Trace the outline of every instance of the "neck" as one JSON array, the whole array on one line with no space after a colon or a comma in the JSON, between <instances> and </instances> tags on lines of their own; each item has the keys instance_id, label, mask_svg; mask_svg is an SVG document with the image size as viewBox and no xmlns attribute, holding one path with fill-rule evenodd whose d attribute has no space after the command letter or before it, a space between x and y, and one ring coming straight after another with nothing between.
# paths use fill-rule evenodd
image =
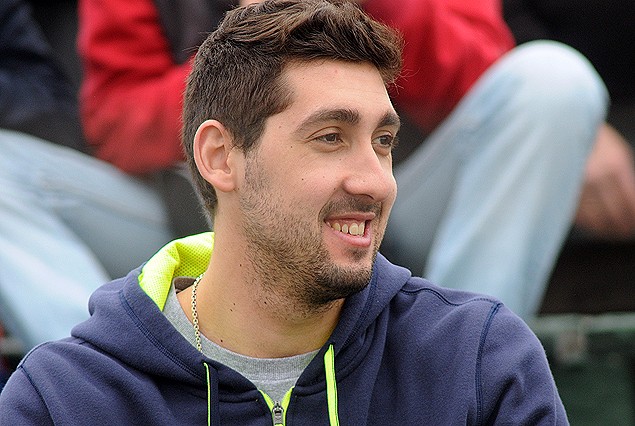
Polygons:
<instances>
[{"instance_id":1,"label":"neck","mask_svg":"<svg viewBox=\"0 0 635 426\"><path fill-rule=\"evenodd\" d=\"M250 270L248 260L244 258L246 251L237 245L225 245L216 233L214 253L207 270L200 282L197 293L197 307L200 332L208 338L226 349L248 356L262 358L276 358L297 355L319 349L325 344L337 323L344 300L335 301L323 306L309 309L305 306L301 306L293 295L285 294L284 288L294 288L282 282L266 283L259 281L259 276ZM178 294L180 302L191 321L191 288Z\"/></svg>"}]
</instances>

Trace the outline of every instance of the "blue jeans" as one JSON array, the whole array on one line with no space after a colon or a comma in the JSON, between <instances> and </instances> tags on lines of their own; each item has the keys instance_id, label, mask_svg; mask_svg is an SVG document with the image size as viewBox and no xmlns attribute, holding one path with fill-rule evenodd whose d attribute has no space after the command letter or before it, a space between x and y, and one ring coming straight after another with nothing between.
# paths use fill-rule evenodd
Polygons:
<instances>
[{"instance_id":1,"label":"blue jeans","mask_svg":"<svg viewBox=\"0 0 635 426\"><path fill-rule=\"evenodd\" d=\"M499 298L521 317L528 319L537 313L555 262L573 219L582 182L585 163L607 109L608 95L597 73L581 55L566 46L553 42L540 41L521 45L503 57L482 76L451 114L408 159L395 168L399 192L389 223L383 250L389 258L440 285L492 295Z\"/></svg>"},{"instance_id":2,"label":"blue jeans","mask_svg":"<svg viewBox=\"0 0 635 426\"><path fill-rule=\"evenodd\" d=\"M97 287L113 278L124 275L145 261L172 237L163 202L157 190L149 183L127 175L110 165L82 153L16 132L0 130L0 320L11 334L21 340L26 350L41 342L68 336L72 326L88 317L88 297Z\"/></svg>"}]
</instances>

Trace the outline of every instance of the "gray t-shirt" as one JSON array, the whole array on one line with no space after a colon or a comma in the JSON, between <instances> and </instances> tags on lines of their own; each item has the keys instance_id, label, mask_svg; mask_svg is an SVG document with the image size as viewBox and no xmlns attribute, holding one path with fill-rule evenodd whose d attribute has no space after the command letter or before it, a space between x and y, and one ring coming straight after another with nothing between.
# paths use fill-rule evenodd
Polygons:
<instances>
[{"instance_id":1,"label":"gray t-shirt","mask_svg":"<svg viewBox=\"0 0 635 426\"><path fill-rule=\"evenodd\" d=\"M228 350L211 341L201 334L202 351L204 355L235 370L251 381L258 389L264 392L274 401L281 401L288 390L293 387L301 374L311 361L318 351L314 351L304 354L282 358L254 358L242 355ZM192 345L196 347L194 328L182 308L176 296L175 282L180 291L192 284L194 279L177 278L171 286L163 313L172 324Z\"/></svg>"}]
</instances>

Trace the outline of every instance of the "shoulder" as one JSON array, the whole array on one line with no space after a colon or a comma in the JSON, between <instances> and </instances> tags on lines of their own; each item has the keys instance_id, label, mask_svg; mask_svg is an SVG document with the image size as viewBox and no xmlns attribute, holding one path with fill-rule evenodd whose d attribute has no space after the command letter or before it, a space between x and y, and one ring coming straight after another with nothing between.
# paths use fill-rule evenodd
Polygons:
<instances>
[{"instance_id":1,"label":"shoulder","mask_svg":"<svg viewBox=\"0 0 635 426\"><path fill-rule=\"evenodd\" d=\"M73 381L77 384L84 375L80 372L96 364L96 358L108 358L101 354L90 345L80 339L70 337L57 341L44 343L32 349L19 363L17 370L22 372L34 386L54 387L57 380L63 377L65 382Z\"/></svg>"},{"instance_id":2,"label":"shoulder","mask_svg":"<svg viewBox=\"0 0 635 426\"><path fill-rule=\"evenodd\" d=\"M375 297L388 309L390 321L397 324L402 323L408 328L425 329L441 326L455 328L454 333L461 331L472 334L483 331L496 317L498 322L520 325L524 324L522 320L505 307L501 301L491 296L442 287L423 278L412 276L407 269L390 263L384 258L378 258L376 273L377 280Z\"/></svg>"},{"instance_id":3,"label":"shoulder","mask_svg":"<svg viewBox=\"0 0 635 426\"><path fill-rule=\"evenodd\" d=\"M389 345L399 348L400 359L409 364L411 373L423 369L415 363L425 358L425 376L436 374L439 381L440 397L450 395L474 409L470 411L479 422L495 419L504 424L531 424L533 419L540 419L548 424L559 424L566 416L557 392L545 353L541 343L525 322L497 299L484 295L443 288L419 278L410 278L391 302L388 330Z\"/></svg>"},{"instance_id":4,"label":"shoulder","mask_svg":"<svg viewBox=\"0 0 635 426\"><path fill-rule=\"evenodd\" d=\"M60 341L41 344L33 349L23 358L5 386L0 397L0 425L11 419L12 424L52 424L50 413L56 406L69 408L69 404L75 396L87 391L92 386L87 377L82 375L83 366L77 361L86 362L89 357L77 355L82 353L95 352L85 347L75 339L67 339Z\"/></svg>"},{"instance_id":5,"label":"shoulder","mask_svg":"<svg viewBox=\"0 0 635 426\"><path fill-rule=\"evenodd\" d=\"M430 352L432 347L441 359L452 353L461 354L461 360L475 368L490 364L508 368L510 372L521 367L526 361L537 362L543 367L547 365L543 347L537 337L524 321L496 298L480 294L444 288L420 278L412 277L402 287L389 304L388 328L394 330L390 338L401 342L404 347L412 347L412 350Z\"/></svg>"},{"instance_id":6,"label":"shoulder","mask_svg":"<svg viewBox=\"0 0 635 426\"><path fill-rule=\"evenodd\" d=\"M465 317L498 315L498 312L502 310L505 314L510 313L508 309L504 307L501 301L493 297L482 294L447 288L439 286L425 279L417 277L410 277L401 288L393 303L404 305L411 305L414 310L424 310L430 314L426 316L428 321L443 321L449 315L454 316Z\"/></svg>"}]
</instances>

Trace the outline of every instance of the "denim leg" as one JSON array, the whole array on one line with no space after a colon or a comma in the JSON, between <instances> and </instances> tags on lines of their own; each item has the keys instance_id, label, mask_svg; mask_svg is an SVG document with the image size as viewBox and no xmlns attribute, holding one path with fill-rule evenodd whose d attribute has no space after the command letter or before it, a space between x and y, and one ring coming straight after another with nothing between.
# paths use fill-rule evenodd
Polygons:
<instances>
[{"instance_id":1,"label":"denim leg","mask_svg":"<svg viewBox=\"0 0 635 426\"><path fill-rule=\"evenodd\" d=\"M415 153L395 169L399 192L387 230L386 245L389 257L440 285L488 294L499 298L522 318L531 318L538 310L552 269L571 224L576 207L587 157L592 147L598 127L605 117L609 96L598 75L588 62L574 50L554 42L539 41L523 45L506 54L484 74L453 112Z\"/></svg>"},{"instance_id":2,"label":"denim leg","mask_svg":"<svg viewBox=\"0 0 635 426\"><path fill-rule=\"evenodd\" d=\"M11 334L21 340L28 349L38 343L67 336L72 326L88 317L87 303L90 294L100 285L127 272L142 263L171 238L162 200L151 185L126 175L110 165L76 151L16 132L0 130L0 319Z\"/></svg>"}]
</instances>

